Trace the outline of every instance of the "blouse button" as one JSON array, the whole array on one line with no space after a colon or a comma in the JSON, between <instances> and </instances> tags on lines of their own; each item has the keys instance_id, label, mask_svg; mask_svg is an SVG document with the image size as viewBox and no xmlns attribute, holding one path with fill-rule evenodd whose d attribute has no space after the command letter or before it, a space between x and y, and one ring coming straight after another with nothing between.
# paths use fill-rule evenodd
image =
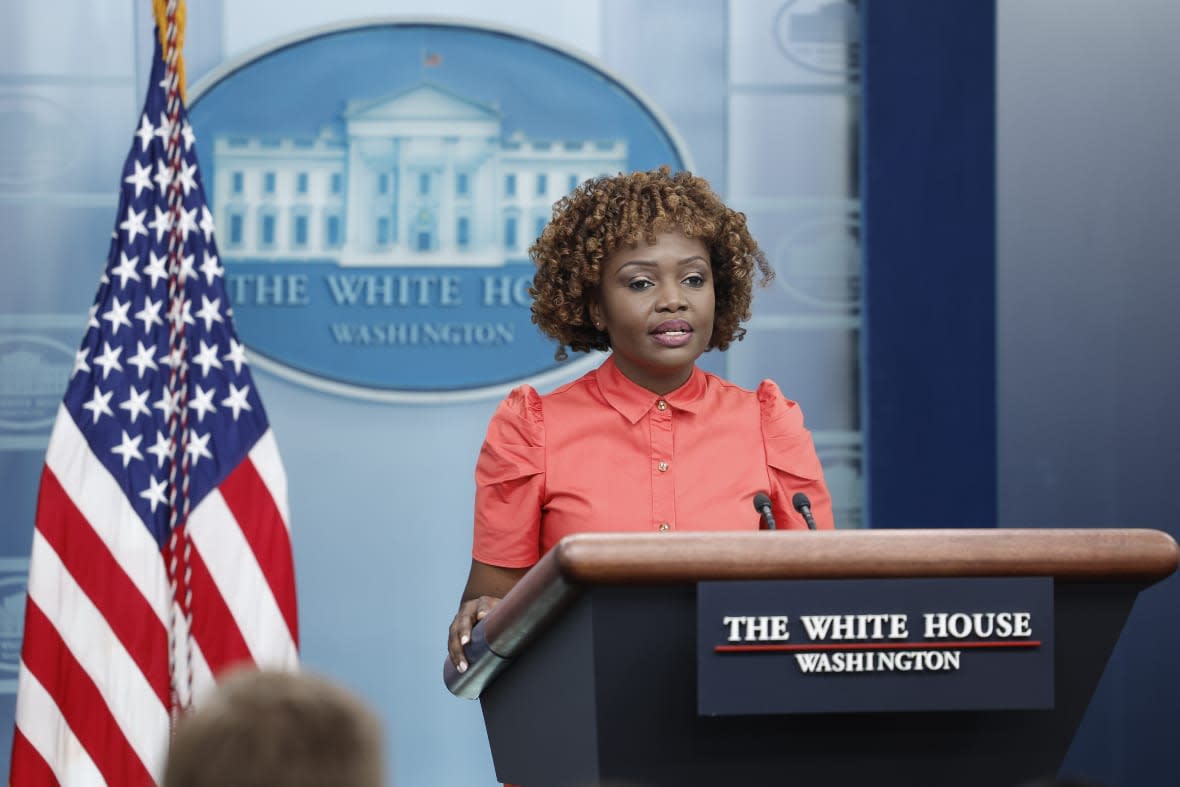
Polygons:
<instances>
[{"instance_id":1,"label":"blouse button","mask_svg":"<svg viewBox=\"0 0 1180 787\"><path fill-rule=\"evenodd\" d=\"M670 526L668 522L662 522L659 526L659 531L664 532L669 530Z\"/></svg>"},{"instance_id":2,"label":"blouse button","mask_svg":"<svg viewBox=\"0 0 1180 787\"><path fill-rule=\"evenodd\" d=\"M660 399L662 400L658 400L656 405L658 410L663 411L667 410L668 406L667 401Z\"/></svg>"},{"instance_id":3,"label":"blouse button","mask_svg":"<svg viewBox=\"0 0 1180 787\"><path fill-rule=\"evenodd\" d=\"M660 472L666 472L669 468L668 462L664 461L660 461L657 466Z\"/></svg>"}]
</instances>

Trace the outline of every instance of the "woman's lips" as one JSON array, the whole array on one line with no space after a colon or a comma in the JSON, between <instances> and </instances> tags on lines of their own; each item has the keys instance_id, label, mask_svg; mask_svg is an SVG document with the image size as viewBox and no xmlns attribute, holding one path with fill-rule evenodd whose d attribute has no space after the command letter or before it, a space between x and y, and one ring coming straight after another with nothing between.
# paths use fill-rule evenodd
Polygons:
<instances>
[{"instance_id":1,"label":"woman's lips","mask_svg":"<svg viewBox=\"0 0 1180 787\"><path fill-rule=\"evenodd\" d=\"M693 329L689 323L679 320L663 322L652 330L650 335L656 342L668 347L680 347L692 340Z\"/></svg>"}]
</instances>

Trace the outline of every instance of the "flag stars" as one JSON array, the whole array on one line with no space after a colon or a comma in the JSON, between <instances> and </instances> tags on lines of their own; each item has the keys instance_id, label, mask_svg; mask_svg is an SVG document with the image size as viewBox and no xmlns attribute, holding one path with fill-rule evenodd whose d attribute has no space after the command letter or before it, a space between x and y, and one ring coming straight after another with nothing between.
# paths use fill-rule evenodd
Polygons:
<instances>
[{"instance_id":1,"label":"flag stars","mask_svg":"<svg viewBox=\"0 0 1180 787\"><path fill-rule=\"evenodd\" d=\"M172 369L176 369L180 366L181 352L180 348L178 347L169 350L158 358L159 363Z\"/></svg>"},{"instance_id":2,"label":"flag stars","mask_svg":"<svg viewBox=\"0 0 1180 787\"><path fill-rule=\"evenodd\" d=\"M123 467L126 468L132 460L143 460L143 456L139 449L139 445L142 440L142 435L138 435L133 438L129 436L128 431L122 430L122 437L120 445L114 447L110 450L121 457L123 461Z\"/></svg>"},{"instance_id":3,"label":"flag stars","mask_svg":"<svg viewBox=\"0 0 1180 787\"><path fill-rule=\"evenodd\" d=\"M202 216L199 225L204 235L205 242L208 243L211 241L215 228L212 214L204 203L201 207Z\"/></svg>"},{"instance_id":4,"label":"flag stars","mask_svg":"<svg viewBox=\"0 0 1180 787\"><path fill-rule=\"evenodd\" d=\"M223 365L217 356L217 347L216 342L212 345L207 344L204 340L200 340L200 350L193 359L193 363L201 367L202 376L207 377L211 367L221 369Z\"/></svg>"},{"instance_id":5,"label":"flag stars","mask_svg":"<svg viewBox=\"0 0 1180 787\"><path fill-rule=\"evenodd\" d=\"M155 217L148 225L148 227L154 229L156 233L156 243L160 243L164 237L172 227L172 217L170 213L156 205L154 206Z\"/></svg>"},{"instance_id":6,"label":"flag stars","mask_svg":"<svg viewBox=\"0 0 1180 787\"><path fill-rule=\"evenodd\" d=\"M192 189L196 186L195 176L196 168L196 164L189 165L185 163L177 175L185 196L187 197Z\"/></svg>"},{"instance_id":7,"label":"flag stars","mask_svg":"<svg viewBox=\"0 0 1180 787\"><path fill-rule=\"evenodd\" d=\"M185 450L191 461L192 467L196 466L201 458L213 459L212 454L208 447L208 443L213 433L211 432L201 435L194 430L190 430L187 444Z\"/></svg>"},{"instance_id":8,"label":"flag stars","mask_svg":"<svg viewBox=\"0 0 1180 787\"><path fill-rule=\"evenodd\" d=\"M219 265L219 258L205 250L204 255L204 260L200 268L201 273L205 274L207 285L211 286L216 278L224 276L224 268Z\"/></svg>"},{"instance_id":9,"label":"flag stars","mask_svg":"<svg viewBox=\"0 0 1180 787\"><path fill-rule=\"evenodd\" d=\"M167 143L172 134L174 127L173 121L163 112L161 112L159 124L157 126L155 134Z\"/></svg>"},{"instance_id":10,"label":"flag stars","mask_svg":"<svg viewBox=\"0 0 1180 787\"><path fill-rule=\"evenodd\" d=\"M87 357L89 353L89 348L83 347L76 352L72 373L71 371L71 380L79 371L90 372L90 367L87 362Z\"/></svg>"},{"instance_id":11,"label":"flag stars","mask_svg":"<svg viewBox=\"0 0 1180 787\"><path fill-rule=\"evenodd\" d=\"M144 167L138 160L134 160L134 172L125 178L124 182L134 186L135 190L135 197L137 200L144 189L153 190L150 171L150 166Z\"/></svg>"},{"instance_id":12,"label":"flag stars","mask_svg":"<svg viewBox=\"0 0 1180 787\"><path fill-rule=\"evenodd\" d=\"M221 323L223 319L220 312L220 298L210 301L206 295L201 295L202 304L201 308L196 312L196 317L204 321L206 333L210 331L214 322ZM220 368L220 362L216 365Z\"/></svg>"},{"instance_id":13,"label":"flag stars","mask_svg":"<svg viewBox=\"0 0 1180 787\"><path fill-rule=\"evenodd\" d=\"M108 468L139 515L157 530L191 490L195 501L215 487L223 460L238 460L261 425L262 404L254 390L245 347L231 332L232 302L224 287L229 272L217 255L214 206L206 202L193 128L185 117L177 79L165 77L171 102L153 81L119 178L120 207L111 224L110 254L91 266L103 282L87 317L86 335L76 349L65 403L90 443L88 449ZM181 464L196 471L181 481Z\"/></svg>"},{"instance_id":14,"label":"flag stars","mask_svg":"<svg viewBox=\"0 0 1180 787\"><path fill-rule=\"evenodd\" d=\"M161 480L157 481L154 476L149 479L149 488L141 492L139 496L149 502L152 514L156 513L157 504L167 503L167 498L165 492L167 488L167 480Z\"/></svg>"},{"instance_id":15,"label":"flag stars","mask_svg":"<svg viewBox=\"0 0 1180 787\"><path fill-rule=\"evenodd\" d=\"M83 340L77 344L64 404L86 439L85 449L110 472L114 483L158 537L173 513L215 491L223 470L240 459L266 424L257 422L263 406L253 388L245 348L232 334L232 301L224 288L229 272L217 255L213 204L207 204L193 128L185 117L177 76L165 74L166 92L152 82L124 164L118 172L120 207L100 239L109 243L110 253L90 266L102 279L90 310Z\"/></svg>"},{"instance_id":16,"label":"flag stars","mask_svg":"<svg viewBox=\"0 0 1180 787\"><path fill-rule=\"evenodd\" d=\"M140 277L136 269L139 257L128 258L127 253L120 251L120 263L110 271L111 275L120 278L120 288L125 289L129 278L140 282Z\"/></svg>"},{"instance_id":17,"label":"flag stars","mask_svg":"<svg viewBox=\"0 0 1180 787\"><path fill-rule=\"evenodd\" d=\"M253 410L247 400L250 390L250 386L246 385L239 389L230 381L229 386L230 395L221 401L221 406L231 408L234 421L236 422L242 410L249 411Z\"/></svg>"},{"instance_id":18,"label":"flag stars","mask_svg":"<svg viewBox=\"0 0 1180 787\"><path fill-rule=\"evenodd\" d=\"M203 424L203 419L206 414L213 412L217 409L212 400L215 392L215 388L204 389L201 385L196 384L193 397L189 403L189 407L196 412L198 422Z\"/></svg>"},{"instance_id":19,"label":"flag stars","mask_svg":"<svg viewBox=\"0 0 1180 787\"><path fill-rule=\"evenodd\" d=\"M138 234L148 235L147 230L144 224L144 219L146 215L146 210L137 212L130 206L128 206L125 220L119 224L119 229L124 230L127 234L129 244L133 244Z\"/></svg>"},{"instance_id":20,"label":"flag stars","mask_svg":"<svg viewBox=\"0 0 1180 787\"><path fill-rule=\"evenodd\" d=\"M128 364L136 367L138 373L138 377L141 381L147 369L158 370L158 366L153 358L154 348L145 345L144 342L137 340L137 352L128 359Z\"/></svg>"},{"instance_id":21,"label":"flag stars","mask_svg":"<svg viewBox=\"0 0 1180 787\"><path fill-rule=\"evenodd\" d=\"M176 410L178 405L179 392L170 392L163 389L160 399L153 403L153 407L160 410L165 421L168 421Z\"/></svg>"},{"instance_id":22,"label":"flag stars","mask_svg":"<svg viewBox=\"0 0 1180 787\"><path fill-rule=\"evenodd\" d=\"M156 301L150 297L145 297L144 306L135 314L135 318L143 322L143 331L145 334L150 333L153 325L163 325L163 321L159 315L163 301Z\"/></svg>"},{"instance_id":23,"label":"flag stars","mask_svg":"<svg viewBox=\"0 0 1180 787\"><path fill-rule=\"evenodd\" d=\"M230 338L230 352L221 358L233 364L234 368L235 374L240 374L242 366L247 363L244 346L234 338Z\"/></svg>"},{"instance_id":24,"label":"flag stars","mask_svg":"<svg viewBox=\"0 0 1180 787\"><path fill-rule=\"evenodd\" d=\"M157 460L157 469L162 468L164 464L169 458L172 452L172 444L170 439L162 432L157 432L155 442L152 446L146 449L148 453L154 455Z\"/></svg>"},{"instance_id":25,"label":"flag stars","mask_svg":"<svg viewBox=\"0 0 1180 787\"><path fill-rule=\"evenodd\" d=\"M194 268L195 264L195 255L187 255L182 258L180 266L179 277L182 284L187 280L192 279L197 279L198 276Z\"/></svg>"},{"instance_id":26,"label":"flag stars","mask_svg":"<svg viewBox=\"0 0 1180 787\"><path fill-rule=\"evenodd\" d=\"M112 369L116 371L122 371L123 367L119 361L119 357L122 353L123 347L112 347L109 342L104 342L104 349L102 354L94 358L94 362L96 366L101 366L103 370L103 380L108 379Z\"/></svg>"},{"instance_id":27,"label":"flag stars","mask_svg":"<svg viewBox=\"0 0 1180 787\"><path fill-rule=\"evenodd\" d=\"M198 228L196 217L197 210L195 208L190 210L182 210L179 222L179 230L182 234L182 238L187 242L189 234Z\"/></svg>"},{"instance_id":28,"label":"flag stars","mask_svg":"<svg viewBox=\"0 0 1180 787\"><path fill-rule=\"evenodd\" d=\"M127 315L127 313L131 305L130 299L125 303L121 303L117 296L112 298L112 306L108 311L102 314L102 318L110 322L112 335L117 335L120 328L124 325L131 327L131 322Z\"/></svg>"},{"instance_id":29,"label":"flag stars","mask_svg":"<svg viewBox=\"0 0 1180 787\"><path fill-rule=\"evenodd\" d=\"M141 143L141 153L147 151L155 134L155 128L145 114L141 118L141 123L139 129L135 132L135 136L139 138Z\"/></svg>"},{"instance_id":30,"label":"flag stars","mask_svg":"<svg viewBox=\"0 0 1180 787\"><path fill-rule=\"evenodd\" d=\"M172 171L163 160L156 160L156 173L154 179L162 195L165 194L171 184L173 177Z\"/></svg>"},{"instance_id":31,"label":"flag stars","mask_svg":"<svg viewBox=\"0 0 1180 787\"><path fill-rule=\"evenodd\" d=\"M83 403L82 407L91 411L93 418L92 423L96 424L102 415L108 415L113 417L113 412L109 406L109 402L113 394L113 390L104 394L96 385L90 401Z\"/></svg>"},{"instance_id":32,"label":"flag stars","mask_svg":"<svg viewBox=\"0 0 1180 787\"><path fill-rule=\"evenodd\" d=\"M191 313L191 301L183 297L174 301L168 315L169 321L179 329L181 323L190 325L196 323Z\"/></svg>"},{"instance_id":33,"label":"flag stars","mask_svg":"<svg viewBox=\"0 0 1180 787\"><path fill-rule=\"evenodd\" d=\"M143 273L151 278L151 287L155 288L160 280L165 280L169 277L166 267L166 257L156 255L153 251L149 251L149 262Z\"/></svg>"},{"instance_id":34,"label":"flag stars","mask_svg":"<svg viewBox=\"0 0 1180 787\"><path fill-rule=\"evenodd\" d=\"M130 386L128 398L123 402L119 404L120 409L127 410L130 421L134 425L140 414L151 418L150 410L146 403L146 401L150 393L150 389L146 389L141 393L134 386Z\"/></svg>"}]
</instances>

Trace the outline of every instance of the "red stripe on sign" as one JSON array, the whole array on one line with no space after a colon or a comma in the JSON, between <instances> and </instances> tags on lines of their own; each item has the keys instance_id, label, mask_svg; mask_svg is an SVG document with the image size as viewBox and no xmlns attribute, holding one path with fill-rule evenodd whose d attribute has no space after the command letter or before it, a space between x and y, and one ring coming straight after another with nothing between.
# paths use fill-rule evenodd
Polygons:
<instances>
[{"instance_id":1,"label":"red stripe on sign","mask_svg":"<svg viewBox=\"0 0 1180 787\"><path fill-rule=\"evenodd\" d=\"M23 662L54 700L66 722L109 785L155 785L154 780L125 737L94 682L66 645L51 622L30 598L26 609Z\"/></svg>"},{"instance_id":2,"label":"red stripe on sign","mask_svg":"<svg viewBox=\"0 0 1180 787\"><path fill-rule=\"evenodd\" d=\"M15 787L60 787L58 780L49 765L25 737L18 728L14 732L9 784Z\"/></svg>"},{"instance_id":3,"label":"red stripe on sign","mask_svg":"<svg viewBox=\"0 0 1180 787\"><path fill-rule=\"evenodd\" d=\"M247 458L223 481L219 488L225 501L249 544L270 587L296 647L299 642L295 582L289 533L272 496L251 460Z\"/></svg>"},{"instance_id":4,"label":"red stripe on sign","mask_svg":"<svg viewBox=\"0 0 1180 787\"><path fill-rule=\"evenodd\" d=\"M1019 641L989 641L889 643L814 643L794 645L777 644L773 645L717 645L713 650L718 653L733 652L805 652L830 650L841 651L876 650L905 650L1007 648L1033 648L1041 646L1041 641L1023 640Z\"/></svg>"},{"instance_id":5,"label":"red stripe on sign","mask_svg":"<svg viewBox=\"0 0 1180 787\"><path fill-rule=\"evenodd\" d=\"M37 528L60 558L65 568L102 615L129 655L134 660L165 708L169 703L167 632L159 617L67 494L50 468L43 469L37 513ZM137 521L129 526L141 526Z\"/></svg>"},{"instance_id":6,"label":"red stripe on sign","mask_svg":"<svg viewBox=\"0 0 1180 787\"><path fill-rule=\"evenodd\" d=\"M214 581L198 550L194 544L189 557L189 565L191 569L192 611L192 634L199 645L211 672L215 676L230 667L244 662L254 664L254 659L237 623L224 599L219 587Z\"/></svg>"}]
</instances>

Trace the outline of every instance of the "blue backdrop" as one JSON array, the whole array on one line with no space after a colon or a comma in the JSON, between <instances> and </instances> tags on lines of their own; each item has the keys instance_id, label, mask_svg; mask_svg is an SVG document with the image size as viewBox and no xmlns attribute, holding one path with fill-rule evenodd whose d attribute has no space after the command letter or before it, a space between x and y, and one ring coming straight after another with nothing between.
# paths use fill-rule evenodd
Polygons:
<instances>
[{"instance_id":1,"label":"blue backdrop","mask_svg":"<svg viewBox=\"0 0 1180 787\"><path fill-rule=\"evenodd\" d=\"M685 143L688 161L748 215L757 235L792 282L760 293L749 340L706 362L747 387L769 375L805 406L845 525L1152 526L1176 531L1171 492L1179 430L1180 373L1168 349L1180 343L1180 268L1173 264L1172 215L1180 199L1180 100L1179 5L1168 1L1037 0L1025 3L756 0L592 0L574 5L528 0L492 7L474 1L343 0L325 3L258 0L252 3L190 2L186 56L191 81L278 38L379 13L433 13L509 26L589 54L651 101ZM399 405L338 396L259 370L255 377L288 467L305 663L352 686L384 716L398 784L493 784L479 708L446 695L439 679L443 632L464 579L470 545L471 469L495 398ZM62 393L109 240L119 173L142 99L151 40L147 3L19 0L0 9L0 388L0 688L14 676L37 482L52 414ZM1174 784L1174 719L1180 700L1177 579L1144 593L1133 613L1067 767L1113 787ZM0 765L6 769L13 695L0 692ZM823 35L801 42L791 20L808 19ZM323 121L322 106L307 117L313 132Z\"/></svg>"}]
</instances>

